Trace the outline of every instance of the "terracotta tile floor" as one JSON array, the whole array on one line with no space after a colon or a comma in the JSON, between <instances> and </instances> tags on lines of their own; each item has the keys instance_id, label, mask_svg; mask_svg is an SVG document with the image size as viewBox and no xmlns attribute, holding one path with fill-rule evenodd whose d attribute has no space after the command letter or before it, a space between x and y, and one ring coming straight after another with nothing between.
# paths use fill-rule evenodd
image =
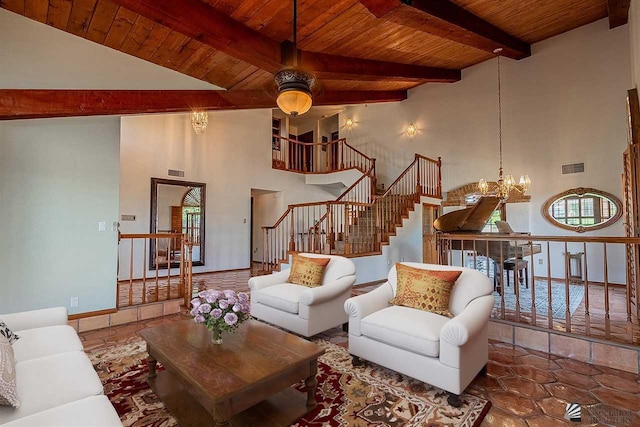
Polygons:
<instances>
[{"instance_id":1,"label":"terracotta tile floor","mask_svg":"<svg viewBox=\"0 0 640 427\"><path fill-rule=\"evenodd\" d=\"M490 342L489 347L489 362L486 376L478 376L466 391L490 400L493 404L482 426L518 426L633 425L640 426L640 376L609 368L597 366L504 343ZM142 329L159 325L188 317L183 313L80 334L86 350L102 348L139 339L137 332ZM247 281L251 275L250 269L194 276L194 281L200 289L213 287L219 289L247 290ZM563 419L567 402L582 404L583 424L572 423ZM347 334L338 327L317 336L343 346L347 346ZM373 287L357 289L355 293L362 293Z\"/></svg>"}]
</instances>

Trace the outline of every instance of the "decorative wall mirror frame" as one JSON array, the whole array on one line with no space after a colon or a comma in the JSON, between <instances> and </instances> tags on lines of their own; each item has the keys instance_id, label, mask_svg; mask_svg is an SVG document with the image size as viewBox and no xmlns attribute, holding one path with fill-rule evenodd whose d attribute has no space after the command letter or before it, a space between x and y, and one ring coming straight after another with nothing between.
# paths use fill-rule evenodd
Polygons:
<instances>
[{"instance_id":1,"label":"decorative wall mirror frame","mask_svg":"<svg viewBox=\"0 0 640 427\"><path fill-rule=\"evenodd\" d=\"M151 178L151 204L150 233L174 233L187 234L190 241L193 242L192 255L192 266L204 266L205 242L205 224L206 184L202 183L156 178ZM156 253L162 254L158 258L159 269L167 269L168 259L172 268L179 268L182 255L181 242L171 242L172 239L157 239L158 252L156 252L156 239L150 239L149 270L156 270Z\"/></svg>"},{"instance_id":2,"label":"decorative wall mirror frame","mask_svg":"<svg viewBox=\"0 0 640 427\"><path fill-rule=\"evenodd\" d=\"M600 229L612 225L621 218L623 209L622 202L615 196L609 193L592 188L579 187L568 190L550 197L542 206L542 215L549 223L560 228L580 233Z\"/></svg>"}]
</instances>

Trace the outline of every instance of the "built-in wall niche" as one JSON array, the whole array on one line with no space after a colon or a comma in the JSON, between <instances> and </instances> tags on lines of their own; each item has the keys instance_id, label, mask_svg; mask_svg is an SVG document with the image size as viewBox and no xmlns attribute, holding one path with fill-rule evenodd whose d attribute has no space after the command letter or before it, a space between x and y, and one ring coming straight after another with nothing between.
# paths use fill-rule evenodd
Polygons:
<instances>
[{"instance_id":1,"label":"built-in wall niche","mask_svg":"<svg viewBox=\"0 0 640 427\"><path fill-rule=\"evenodd\" d=\"M151 203L150 234L185 234L192 245L192 252L191 256L194 266L204 266L206 185L202 183L156 178L151 178ZM151 239L149 251L149 268L154 271L157 267L165 270L169 264L173 268L178 268L185 251L181 244L181 239L174 238Z\"/></svg>"},{"instance_id":2,"label":"built-in wall niche","mask_svg":"<svg viewBox=\"0 0 640 427\"><path fill-rule=\"evenodd\" d=\"M615 196L609 193L595 189L578 187L564 191L549 198L542 207L542 216L554 226L568 230L575 231L580 233L604 228L616 222L622 216L622 202Z\"/></svg>"}]
</instances>

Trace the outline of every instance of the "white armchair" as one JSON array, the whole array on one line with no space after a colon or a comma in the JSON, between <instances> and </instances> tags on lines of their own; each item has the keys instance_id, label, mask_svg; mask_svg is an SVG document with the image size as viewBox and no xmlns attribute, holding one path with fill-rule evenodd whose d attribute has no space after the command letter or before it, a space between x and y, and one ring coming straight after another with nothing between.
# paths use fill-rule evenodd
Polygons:
<instances>
[{"instance_id":1,"label":"white armchair","mask_svg":"<svg viewBox=\"0 0 640 427\"><path fill-rule=\"evenodd\" d=\"M352 261L344 257L331 255L305 253L299 255L312 258L331 258L326 268L321 286L312 288L286 282L290 272L290 268L270 275L253 277L248 281L251 292L251 315L255 317L306 337L312 336L331 328L348 323L348 317L344 310L344 303L351 295L351 290L356 279L355 272L355 267Z\"/></svg>"},{"instance_id":2,"label":"white armchair","mask_svg":"<svg viewBox=\"0 0 640 427\"><path fill-rule=\"evenodd\" d=\"M431 270L458 270L462 272L452 289L449 308L454 317L450 318L430 312L402 306L391 305L389 301L396 295L397 277L395 265L389 272L388 281L369 293L348 299L345 303L345 310L349 315L349 351L354 357L354 365L360 364L359 357L378 364L450 392L449 403L455 406L461 405L459 396L480 371L484 369L488 361L488 320L494 304L493 287L486 275L468 268L415 263L401 263L412 267Z\"/></svg>"}]
</instances>

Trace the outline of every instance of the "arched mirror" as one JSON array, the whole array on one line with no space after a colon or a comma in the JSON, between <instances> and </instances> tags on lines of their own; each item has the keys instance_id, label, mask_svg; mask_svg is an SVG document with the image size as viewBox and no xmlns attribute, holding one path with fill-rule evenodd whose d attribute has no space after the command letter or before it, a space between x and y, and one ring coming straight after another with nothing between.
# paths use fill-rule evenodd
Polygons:
<instances>
[{"instance_id":1,"label":"arched mirror","mask_svg":"<svg viewBox=\"0 0 640 427\"><path fill-rule=\"evenodd\" d=\"M192 244L192 260L194 266L204 265L205 230L204 228L206 185L202 183L154 178L151 178L151 225L150 230L151 234L161 233L186 234ZM152 270L156 268L156 257L161 270L170 263L172 268L178 268L183 255L179 239L157 239L157 250L155 239L151 239L149 265Z\"/></svg>"},{"instance_id":2,"label":"arched mirror","mask_svg":"<svg viewBox=\"0 0 640 427\"><path fill-rule=\"evenodd\" d=\"M553 196L546 201L542 208L542 215L552 224L561 228L581 233L606 227L616 222L622 216L622 203L617 197L609 193L591 188L584 188L580 187L568 190Z\"/></svg>"}]
</instances>

